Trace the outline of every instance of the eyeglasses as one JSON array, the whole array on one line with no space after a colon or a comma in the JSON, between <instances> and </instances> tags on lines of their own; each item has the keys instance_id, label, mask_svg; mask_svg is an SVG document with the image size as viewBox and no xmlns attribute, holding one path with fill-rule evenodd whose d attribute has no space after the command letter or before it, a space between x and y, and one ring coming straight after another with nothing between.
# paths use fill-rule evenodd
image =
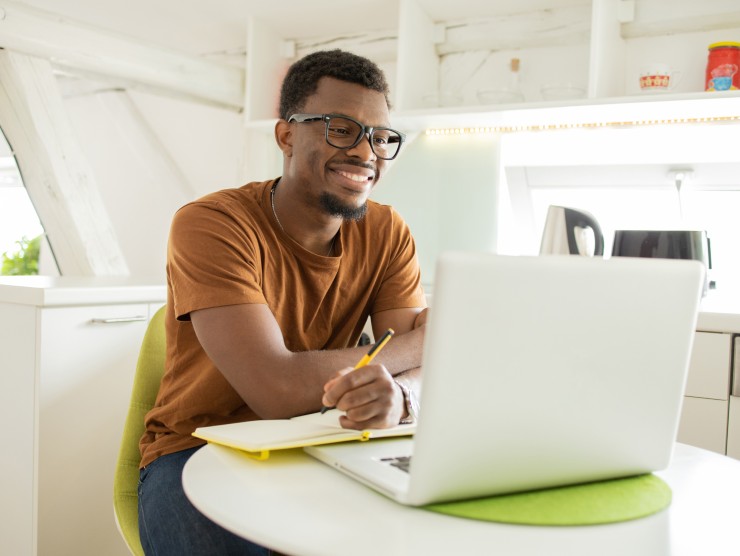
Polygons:
<instances>
[{"instance_id":1,"label":"eyeglasses","mask_svg":"<svg viewBox=\"0 0 740 556\"><path fill-rule=\"evenodd\" d=\"M405 138L404 133L385 127L369 127L348 116L336 114L292 114L287 121L301 123L320 121L325 122L325 140L330 146L344 150L353 148L359 144L364 137L368 136L372 151L379 159L391 160L396 157Z\"/></svg>"}]
</instances>

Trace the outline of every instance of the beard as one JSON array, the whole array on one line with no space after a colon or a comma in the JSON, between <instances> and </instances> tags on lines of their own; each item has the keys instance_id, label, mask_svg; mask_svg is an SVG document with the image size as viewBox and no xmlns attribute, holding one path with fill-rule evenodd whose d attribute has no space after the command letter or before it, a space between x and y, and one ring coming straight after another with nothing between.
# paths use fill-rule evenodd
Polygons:
<instances>
[{"instance_id":1,"label":"beard","mask_svg":"<svg viewBox=\"0 0 740 556\"><path fill-rule=\"evenodd\" d=\"M367 201L359 206L348 205L340 201L339 198L329 193L324 192L320 196L319 200L323 210L332 216L336 216L346 220L359 221L364 217L367 211Z\"/></svg>"}]
</instances>

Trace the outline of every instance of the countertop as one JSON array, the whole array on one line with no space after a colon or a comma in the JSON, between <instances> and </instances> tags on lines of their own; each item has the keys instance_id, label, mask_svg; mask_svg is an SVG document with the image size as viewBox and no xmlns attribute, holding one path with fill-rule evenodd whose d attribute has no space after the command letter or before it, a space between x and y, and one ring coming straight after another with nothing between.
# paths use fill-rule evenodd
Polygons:
<instances>
[{"instance_id":1,"label":"countertop","mask_svg":"<svg viewBox=\"0 0 740 556\"><path fill-rule=\"evenodd\" d=\"M166 302L166 287L160 280L125 277L77 277L23 276L1 276L0 281L0 303L9 303L44 307L152 302Z\"/></svg>"},{"instance_id":2,"label":"countertop","mask_svg":"<svg viewBox=\"0 0 740 556\"><path fill-rule=\"evenodd\" d=\"M729 332L740 333L740 294L717 290L710 290L701 302L697 325L697 330L713 332Z\"/></svg>"},{"instance_id":3,"label":"countertop","mask_svg":"<svg viewBox=\"0 0 740 556\"><path fill-rule=\"evenodd\" d=\"M166 298L166 286L157 279L122 277L60 277L38 276L0 276L0 303L10 303L50 307L57 306L153 302L164 302ZM740 333L740 293L733 295L726 291L710 290L702 300L697 325L698 330L713 332L729 332Z\"/></svg>"}]
</instances>

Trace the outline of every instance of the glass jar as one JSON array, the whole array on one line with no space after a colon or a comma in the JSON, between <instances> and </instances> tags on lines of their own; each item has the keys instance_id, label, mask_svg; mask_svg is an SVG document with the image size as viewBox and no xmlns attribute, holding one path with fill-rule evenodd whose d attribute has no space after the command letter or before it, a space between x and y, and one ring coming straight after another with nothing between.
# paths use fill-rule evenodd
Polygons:
<instances>
[{"instance_id":1,"label":"glass jar","mask_svg":"<svg viewBox=\"0 0 740 556\"><path fill-rule=\"evenodd\" d=\"M740 90L740 42L718 42L709 45L709 50L705 81L705 90L709 91Z\"/></svg>"}]
</instances>

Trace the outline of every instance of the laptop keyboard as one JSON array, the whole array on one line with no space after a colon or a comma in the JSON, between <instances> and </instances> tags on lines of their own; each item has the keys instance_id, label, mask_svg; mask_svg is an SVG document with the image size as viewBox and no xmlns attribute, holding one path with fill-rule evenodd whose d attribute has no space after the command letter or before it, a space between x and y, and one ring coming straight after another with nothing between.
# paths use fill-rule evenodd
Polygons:
<instances>
[{"instance_id":1,"label":"laptop keyboard","mask_svg":"<svg viewBox=\"0 0 740 556\"><path fill-rule=\"evenodd\" d=\"M390 457L380 458L380 462L381 461L399 469L403 471L408 472L411 459L411 456L400 456L398 457Z\"/></svg>"}]
</instances>

